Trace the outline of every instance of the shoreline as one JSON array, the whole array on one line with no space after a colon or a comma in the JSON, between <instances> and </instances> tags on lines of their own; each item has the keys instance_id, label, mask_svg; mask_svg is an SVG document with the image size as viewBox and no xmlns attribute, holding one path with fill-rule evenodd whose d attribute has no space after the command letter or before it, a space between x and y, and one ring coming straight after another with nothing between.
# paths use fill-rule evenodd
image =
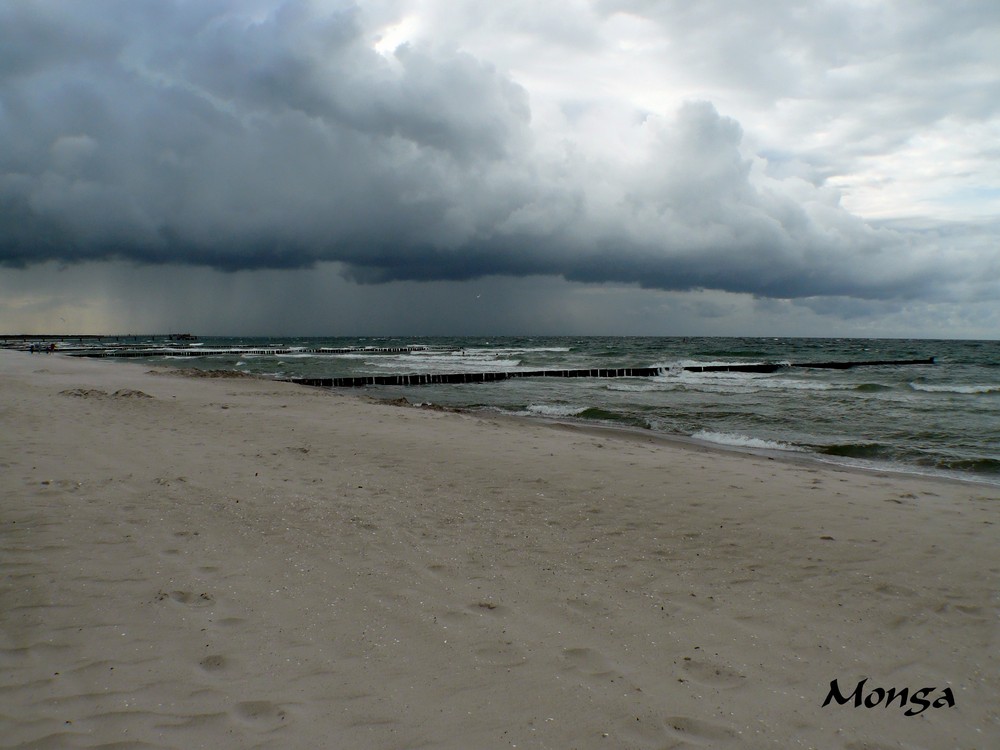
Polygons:
<instances>
[{"instance_id":1,"label":"shoreline","mask_svg":"<svg viewBox=\"0 0 1000 750\"><path fill-rule=\"evenodd\" d=\"M626 439L643 440L647 439L684 449L715 451L726 454L757 456L792 464L816 465L834 469L888 477L899 476L975 485L995 490L1000 488L1000 477L993 481L971 473L964 473L953 470L925 469L909 465L825 455L803 448L763 448L725 444L686 435L666 433L647 428L566 417L514 413L493 407L456 407L447 405L409 401L404 395L405 404L399 403L399 398L378 397L356 388L341 389L295 383L289 379L234 370L208 370L112 360L114 364L129 364L146 368L148 372L186 377L233 379L252 378L264 381L288 383L303 388L315 388L339 396L404 408L428 409L469 415L485 419L513 420L582 430L593 429L599 434L615 434Z\"/></svg>"},{"instance_id":2,"label":"shoreline","mask_svg":"<svg viewBox=\"0 0 1000 750\"><path fill-rule=\"evenodd\" d=\"M675 405L661 397L640 398L634 409L617 397L598 398L581 418L568 413L566 419L585 421L607 419L610 427L636 426L667 430L661 434L685 443L718 445L748 452L773 451L770 455L780 457L801 451L823 464L845 466L854 470L879 471L943 478L1000 486L1000 468L989 447L993 434L990 419L996 407L986 395L974 402L968 394L989 392L988 386L974 385L989 381L987 374L967 372L954 363L980 363L978 349L944 352L943 367L957 366L942 380L925 386L888 374L889 382L879 377L858 386L865 400L871 398L874 412L886 411L893 419L868 417L840 419L842 415L867 414L866 404L835 403L845 398L837 395L829 397L824 392L851 391L850 383L832 382L780 385L765 378L761 385L774 386L779 394L773 401L769 394L759 408L739 394L747 387L754 391L753 381L738 380L733 398L741 403L728 416L744 414L745 418L718 418L717 408L725 415L724 402L714 403L712 397L695 397L693 401L682 395ZM540 398L539 415L527 414L523 416L562 419L560 411L548 412L545 386L530 383L512 401L489 388L489 392L455 391L433 387L426 393L416 389L395 390L416 402L424 398L464 408L495 410L521 416L519 409L536 410L533 399ZM800 359L829 360L826 364L911 362L935 359L936 348L894 348L878 338L862 349L809 343L800 353ZM266 377L300 382L330 380L328 368L294 365L279 361L273 367L233 360L226 367L243 366ZM702 343L710 355L732 353L737 359L753 352L772 362L776 355L765 356L768 343L754 340L741 347L714 339ZM388 340L379 342L351 339L316 339L311 343L324 351L370 348L373 342L403 349L414 344ZM809 402L815 407L820 427L813 430L795 395L801 386L811 393L815 389L825 394ZM511 340L512 352L571 351L571 346L548 349L542 343L573 343L560 340L538 342L540 348L530 349L531 342ZM262 339L205 341L215 346L254 347L283 345ZM921 399L930 399L930 409L909 405L909 390L960 394L964 396L920 395ZM669 360L675 364L687 364L731 367L736 360L702 361L696 355L694 360ZM333 374L366 378L365 372L349 366L343 372L334 368ZM675 339L655 340L679 357ZM897 422L910 428L906 431L882 430L883 425ZM637 352L619 346L619 354L632 363ZM608 390L651 390L640 386L624 385L618 388L608 384ZM546 355L532 361L530 369L545 368ZM962 399L953 411L947 404L949 397ZM427 339L447 348L451 339ZM165 361L147 363L153 367L170 367ZM568 361L558 366L578 367L581 363ZM880 391L900 389L900 393L887 396ZM711 415L702 419L700 405ZM808 338L807 342L839 341ZM374 397L393 399L382 392ZM879 358L866 361L867 353ZM304 339L292 343L311 345ZM509 344L499 341L500 351ZM398 372L395 365L385 372ZM980 342L959 342L978 346ZM707 392L715 390L710 382ZM779 344L775 350L788 348ZM898 400L904 413L899 413Z\"/></svg>"},{"instance_id":3,"label":"shoreline","mask_svg":"<svg viewBox=\"0 0 1000 750\"><path fill-rule=\"evenodd\" d=\"M548 748L991 747L1000 739L998 617L1000 494L994 486L777 459L713 446L688 446L659 435L436 409L405 409L262 378L191 378L128 363L45 358L0 350L0 411L3 415L0 558L7 573L1 595L0 747L302 748L323 747ZM901 706L822 705L835 679L846 698L863 678L866 689L951 690L954 702L907 716Z\"/></svg>"},{"instance_id":4,"label":"shoreline","mask_svg":"<svg viewBox=\"0 0 1000 750\"><path fill-rule=\"evenodd\" d=\"M152 367L157 372L181 374L192 377L249 377L290 383L307 388L318 388L333 394L406 408L425 408L477 416L486 419L507 419L578 428L592 428L603 433L611 432L640 440L650 437L669 445L694 449L714 450L741 455L761 456L789 463L805 463L876 475L919 477L938 481L968 483L994 489L1000 488L1000 477L989 479L971 472L917 467L905 464L822 454L805 448L791 447L787 449L732 445L680 434L673 434L640 427L593 420L577 419L572 416L559 417L536 414L510 412L497 407L467 407L412 401L405 396L395 398L374 396L358 388L337 388L296 383L291 379L254 374L236 370L204 370L156 365ZM399 403L401 398L407 403Z\"/></svg>"},{"instance_id":5,"label":"shoreline","mask_svg":"<svg viewBox=\"0 0 1000 750\"><path fill-rule=\"evenodd\" d=\"M1000 477L995 482L970 473L930 469L923 470L905 465L870 461L868 465L851 462L863 460L823 455L804 448L762 448L719 443L691 436L661 432L651 429L594 420L575 419L571 416L562 417L508 412L494 407L455 407L430 403L400 402L395 398L380 398L363 393L320 387L328 392L401 408L429 409L476 416L485 419L520 421L582 431L593 430L595 435L613 434L623 439L633 439L640 442L649 441L688 450L716 451L722 454L756 456L796 465L814 465L836 470L888 477L899 476L979 486L995 490L1000 488ZM313 389L318 386L301 386Z\"/></svg>"}]
</instances>

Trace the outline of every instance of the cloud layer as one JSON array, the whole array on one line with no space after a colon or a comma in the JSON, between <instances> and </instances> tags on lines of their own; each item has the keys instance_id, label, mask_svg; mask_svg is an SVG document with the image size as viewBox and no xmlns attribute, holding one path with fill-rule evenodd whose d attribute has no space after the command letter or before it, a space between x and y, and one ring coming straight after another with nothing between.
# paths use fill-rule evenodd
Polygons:
<instances>
[{"instance_id":1,"label":"cloud layer","mask_svg":"<svg viewBox=\"0 0 1000 750\"><path fill-rule=\"evenodd\" d=\"M581 12L553 15L513 1L475 23L467 2L440 7L454 10L436 38L426 32L392 48L391 25L406 19L407 3L347 3L96 0L90 3L38 2L0 5L0 263L23 267L39 263L114 260L230 270L300 268L337 261L355 282L450 281L495 276L551 275L585 283L628 283L661 290L719 290L774 298L997 299L996 226L875 224L845 210L836 177L907 139L898 122L856 121L861 136L828 153L821 138L783 148L759 148L765 127L751 133L688 85L669 109L651 110L575 84L560 95L536 83L557 80L538 50L543 42L584 59L614 59L609 29L629 29L621 38L715 83L706 92L746 91L765 109L787 107L790 122L846 106L852 76L863 81L889 63L861 46L888 43L878 24L900 16L890 4L856 14L860 29L841 28L851 16L781 6L775 18L756 11L740 21L709 5L631 2L566 3ZM980 69L959 44L947 41L957 67L985 77L982 98L957 87L936 108L919 99L919 88L887 90L883 77L876 81L877 104L889 107L898 97L914 110L905 122L933 130L947 114L992 127L999 76ZM911 83L933 75L913 50L932 19L918 17L889 40L910 53ZM522 75L505 59L501 67L488 55L497 39L512 40L542 61ZM995 10L974 15L960 8L951 24L957 39L981 39L982 23L998 23ZM808 87L825 98L807 107ZM681 38L703 40L680 48L669 42Z\"/></svg>"}]
</instances>

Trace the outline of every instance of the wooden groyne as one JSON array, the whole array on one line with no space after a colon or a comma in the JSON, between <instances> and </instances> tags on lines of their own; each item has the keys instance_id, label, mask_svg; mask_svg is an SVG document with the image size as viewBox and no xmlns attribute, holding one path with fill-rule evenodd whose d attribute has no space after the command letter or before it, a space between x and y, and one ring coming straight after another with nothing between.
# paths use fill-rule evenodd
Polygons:
<instances>
[{"instance_id":1,"label":"wooden groyne","mask_svg":"<svg viewBox=\"0 0 1000 750\"><path fill-rule=\"evenodd\" d=\"M799 364L790 364L791 367L813 368L820 369L848 369L863 366L897 366L920 365L931 365L935 364L935 358L932 357L924 359L902 360L884 360L862 361L836 362L811 363Z\"/></svg>"},{"instance_id":2,"label":"wooden groyne","mask_svg":"<svg viewBox=\"0 0 1000 750\"><path fill-rule=\"evenodd\" d=\"M836 369L849 369L865 366L893 366L926 365L935 363L935 359L931 357L926 359L902 360L881 360L859 361L803 363L777 363L689 366L682 367L685 371L698 372L727 372L771 373L787 368Z\"/></svg>"},{"instance_id":3,"label":"wooden groyne","mask_svg":"<svg viewBox=\"0 0 1000 750\"><path fill-rule=\"evenodd\" d=\"M377 375L331 378L294 378L289 381L298 384L321 387L358 387L383 385L404 386L440 384L488 383L518 378L570 378L583 377L594 378L653 377L666 374L670 368L652 367L633 368L604 368L549 370L501 371L470 373L433 373L394 375ZM895 360L785 364L768 364L684 366L681 370L693 372L730 372L771 373L790 367L825 369L847 369L864 366L894 366L934 364L934 358L916 360Z\"/></svg>"},{"instance_id":4,"label":"wooden groyne","mask_svg":"<svg viewBox=\"0 0 1000 750\"><path fill-rule=\"evenodd\" d=\"M294 378L289 380L298 384L323 387L359 387L375 385L414 385L480 383L497 382L517 378L556 377L560 378L579 377L609 378L618 377L651 377L662 373L661 368L646 367L648 368L621 368L609 369L605 368L562 370L514 371L499 371L472 373L434 373L395 375L378 375L332 378Z\"/></svg>"}]
</instances>

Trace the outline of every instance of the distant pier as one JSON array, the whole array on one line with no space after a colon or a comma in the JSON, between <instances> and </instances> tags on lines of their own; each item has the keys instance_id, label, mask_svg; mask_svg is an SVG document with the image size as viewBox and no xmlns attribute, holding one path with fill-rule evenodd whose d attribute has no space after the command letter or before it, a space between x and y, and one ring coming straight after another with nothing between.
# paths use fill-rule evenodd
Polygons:
<instances>
[{"instance_id":1,"label":"distant pier","mask_svg":"<svg viewBox=\"0 0 1000 750\"><path fill-rule=\"evenodd\" d=\"M605 368L546 370L500 371L473 373L435 373L392 375L378 375L332 378L294 378L289 381L298 384L321 387L358 387L383 385L406 386L440 384L487 383L517 378L596 378L653 377L667 374L670 368L652 367L633 368ZM762 364L686 366L679 369L692 372L728 372L771 373L788 368L843 369L866 366L887 366L932 365L936 362L933 358L913 360L887 360L810 363L766 363Z\"/></svg>"}]
</instances>

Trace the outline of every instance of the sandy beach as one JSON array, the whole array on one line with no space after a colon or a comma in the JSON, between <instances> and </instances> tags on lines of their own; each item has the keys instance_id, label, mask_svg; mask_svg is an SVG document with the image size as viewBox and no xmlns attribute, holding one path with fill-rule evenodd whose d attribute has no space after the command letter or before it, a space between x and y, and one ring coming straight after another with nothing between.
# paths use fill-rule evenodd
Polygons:
<instances>
[{"instance_id":1,"label":"sandy beach","mask_svg":"<svg viewBox=\"0 0 1000 750\"><path fill-rule=\"evenodd\" d=\"M676 445L648 436L369 402L354 396L259 379L187 377L134 365L0 351L0 748L556 748L799 748L992 748L1000 746L1000 489ZM877 690L908 691L889 706ZM834 679L847 702L826 701Z\"/></svg>"}]
</instances>

